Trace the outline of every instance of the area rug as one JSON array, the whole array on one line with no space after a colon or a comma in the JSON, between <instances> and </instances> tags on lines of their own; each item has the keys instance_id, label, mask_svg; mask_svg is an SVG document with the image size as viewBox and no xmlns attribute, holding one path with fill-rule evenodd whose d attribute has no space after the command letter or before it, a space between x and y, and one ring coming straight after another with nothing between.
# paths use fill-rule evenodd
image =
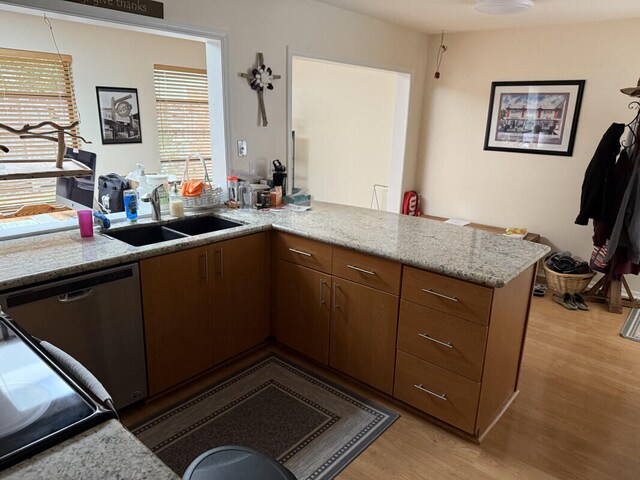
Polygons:
<instances>
[{"instance_id":1,"label":"area rug","mask_svg":"<svg viewBox=\"0 0 640 480\"><path fill-rule=\"evenodd\" d=\"M364 450L398 418L398 414L307 371L275 355L271 355L231 377L133 428L132 432L176 473L181 476L193 459L209 449L224 445L239 445L253 448L277 460L294 473L298 479L328 480L333 478Z\"/></svg>"},{"instance_id":2,"label":"area rug","mask_svg":"<svg viewBox=\"0 0 640 480\"><path fill-rule=\"evenodd\" d=\"M620 334L623 337L635 341L640 342L640 309L633 308L629 314L621 331Z\"/></svg>"}]
</instances>

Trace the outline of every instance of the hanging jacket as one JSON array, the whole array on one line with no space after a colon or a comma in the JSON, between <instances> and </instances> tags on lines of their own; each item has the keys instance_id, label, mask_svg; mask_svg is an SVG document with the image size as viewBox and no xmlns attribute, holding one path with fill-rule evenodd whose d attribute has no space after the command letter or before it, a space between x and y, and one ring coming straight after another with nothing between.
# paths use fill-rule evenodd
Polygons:
<instances>
[{"instance_id":1,"label":"hanging jacket","mask_svg":"<svg viewBox=\"0 0 640 480\"><path fill-rule=\"evenodd\" d=\"M587 225L590 218L594 220L604 222L612 226L615 222L615 217L611 218L611 209L606 206L611 194L613 174L616 163L616 159L621 149L620 140L625 128L624 124L613 123L604 134L587 168L583 182L580 206L580 211L575 221L578 225Z\"/></svg>"},{"instance_id":2,"label":"hanging jacket","mask_svg":"<svg viewBox=\"0 0 640 480\"><path fill-rule=\"evenodd\" d=\"M638 164L640 160L640 148L636 148L632 155L633 169L633 173L629 181L623 196L614 226L611 234L606 261L612 258L617 248L620 246L628 248L628 259L631 263L636 264L640 263L640 168Z\"/></svg>"}]
</instances>

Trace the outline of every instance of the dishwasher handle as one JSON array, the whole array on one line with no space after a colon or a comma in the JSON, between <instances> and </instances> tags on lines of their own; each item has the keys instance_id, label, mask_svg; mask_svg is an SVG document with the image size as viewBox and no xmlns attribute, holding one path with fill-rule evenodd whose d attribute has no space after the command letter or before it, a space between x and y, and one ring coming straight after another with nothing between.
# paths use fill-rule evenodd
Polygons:
<instances>
[{"instance_id":1,"label":"dishwasher handle","mask_svg":"<svg viewBox=\"0 0 640 480\"><path fill-rule=\"evenodd\" d=\"M90 296L93 294L93 288L84 288L86 289L79 290L74 292L62 294L57 297L59 302L64 303L69 303L81 300Z\"/></svg>"}]
</instances>

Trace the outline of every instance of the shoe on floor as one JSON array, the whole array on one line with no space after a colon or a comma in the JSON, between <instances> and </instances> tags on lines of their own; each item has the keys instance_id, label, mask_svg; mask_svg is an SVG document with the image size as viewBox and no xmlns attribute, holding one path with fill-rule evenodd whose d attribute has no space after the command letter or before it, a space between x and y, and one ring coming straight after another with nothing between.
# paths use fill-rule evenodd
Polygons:
<instances>
[{"instance_id":1,"label":"shoe on floor","mask_svg":"<svg viewBox=\"0 0 640 480\"><path fill-rule=\"evenodd\" d=\"M539 297L544 297L547 286L543 284L537 283L536 283L534 287L533 295Z\"/></svg>"},{"instance_id":2,"label":"shoe on floor","mask_svg":"<svg viewBox=\"0 0 640 480\"><path fill-rule=\"evenodd\" d=\"M590 308L586 303L583 296L579 294L574 294L573 297L573 301L579 310L585 311L589 311L591 309Z\"/></svg>"},{"instance_id":3,"label":"shoe on floor","mask_svg":"<svg viewBox=\"0 0 640 480\"><path fill-rule=\"evenodd\" d=\"M565 293L564 295L560 294L554 293L552 297L553 301L561 305L565 308L569 310L577 310L578 308L577 304L575 303L571 294Z\"/></svg>"}]
</instances>

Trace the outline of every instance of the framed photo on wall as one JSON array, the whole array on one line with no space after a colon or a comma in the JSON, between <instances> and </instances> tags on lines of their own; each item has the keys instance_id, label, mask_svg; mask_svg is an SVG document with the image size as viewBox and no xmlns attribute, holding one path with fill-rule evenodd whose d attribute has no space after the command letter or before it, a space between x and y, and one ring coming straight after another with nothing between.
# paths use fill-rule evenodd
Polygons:
<instances>
[{"instance_id":1,"label":"framed photo on wall","mask_svg":"<svg viewBox=\"0 0 640 480\"><path fill-rule=\"evenodd\" d=\"M538 81L492 82L488 116L485 138L484 150L572 156L585 80L571 80L569 81Z\"/></svg>"},{"instance_id":2,"label":"framed photo on wall","mask_svg":"<svg viewBox=\"0 0 640 480\"><path fill-rule=\"evenodd\" d=\"M127 88L105 87L100 86L96 87L101 127L102 144L142 143L141 131L140 116L137 88Z\"/></svg>"}]
</instances>

